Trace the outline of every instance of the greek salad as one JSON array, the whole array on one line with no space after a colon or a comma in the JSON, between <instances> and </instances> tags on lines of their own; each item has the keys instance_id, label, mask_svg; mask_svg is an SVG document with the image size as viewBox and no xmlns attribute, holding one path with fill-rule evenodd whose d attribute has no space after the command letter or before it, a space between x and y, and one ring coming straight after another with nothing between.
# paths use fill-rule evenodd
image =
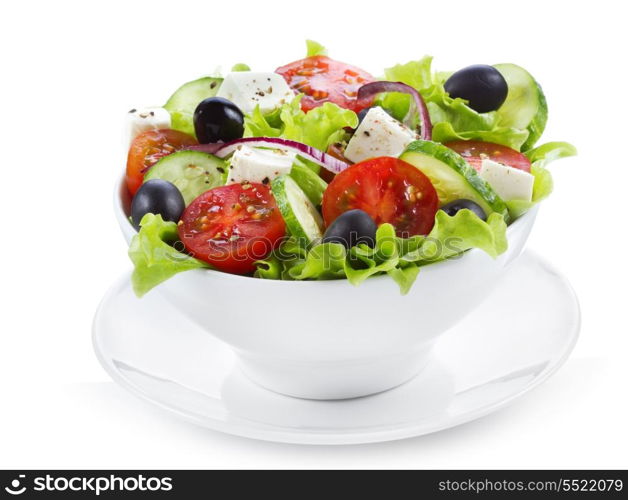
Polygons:
<instances>
[{"instance_id":1,"label":"greek salad","mask_svg":"<svg viewBox=\"0 0 628 500\"><path fill-rule=\"evenodd\" d=\"M246 64L237 64L227 75L204 77L184 84L160 107L133 109L127 115L128 153L125 182L131 197L130 222L137 230L128 252L135 267L132 282L139 297L178 272L205 268L263 279L294 280L347 279L355 285L374 275L388 274L406 294L423 266L478 248L495 258L507 249L506 227L549 194L553 188L547 162L576 154L575 147L561 141L537 145L547 122L547 105L541 86L526 70L514 64L472 65L453 72L433 71L431 56L390 67L379 78L360 68L331 59L322 45L308 40L306 57L271 71L252 71Z\"/></svg>"}]
</instances>

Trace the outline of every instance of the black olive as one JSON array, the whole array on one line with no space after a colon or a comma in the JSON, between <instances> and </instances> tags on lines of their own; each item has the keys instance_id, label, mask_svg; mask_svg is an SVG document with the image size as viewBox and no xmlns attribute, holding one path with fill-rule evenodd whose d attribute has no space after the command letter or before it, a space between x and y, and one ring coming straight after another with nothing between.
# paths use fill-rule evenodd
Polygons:
<instances>
[{"instance_id":1,"label":"black olive","mask_svg":"<svg viewBox=\"0 0 628 500\"><path fill-rule=\"evenodd\" d=\"M371 247L375 247L375 241L377 226L374 220L365 212L359 209L355 209L343 213L332 222L325 232L322 241L324 243L339 243L343 245L348 249L360 243L364 243Z\"/></svg>"},{"instance_id":2,"label":"black olive","mask_svg":"<svg viewBox=\"0 0 628 500\"><path fill-rule=\"evenodd\" d=\"M500 72L494 67L487 65L472 65L457 71L450 76L444 84L444 88L452 98L461 98L469 101L469 106L477 112L482 113L497 110L504 102L508 93L508 86L506 81Z\"/></svg>"},{"instance_id":3,"label":"black olive","mask_svg":"<svg viewBox=\"0 0 628 500\"><path fill-rule=\"evenodd\" d=\"M150 213L161 216L166 221L178 222L185 208L185 203L182 195L178 188L173 184L167 181L160 179L152 179L145 182L138 190L133 199L131 207L131 219L135 228L139 229L141 220L145 214Z\"/></svg>"},{"instance_id":4,"label":"black olive","mask_svg":"<svg viewBox=\"0 0 628 500\"><path fill-rule=\"evenodd\" d=\"M358 112L357 114L359 122L360 125L368 113L372 108L373 107L367 107Z\"/></svg>"},{"instance_id":5,"label":"black olive","mask_svg":"<svg viewBox=\"0 0 628 500\"><path fill-rule=\"evenodd\" d=\"M226 142L241 138L244 131L244 116L242 112L235 104L228 100L220 97L212 97L204 100L199 103L195 110L193 119L195 131L198 141L202 144L213 143L221 141Z\"/></svg>"},{"instance_id":6,"label":"black olive","mask_svg":"<svg viewBox=\"0 0 628 500\"><path fill-rule=\"evenodd\" d=\"M487 217L485 212L482 207L473 201L465 199L458 199L444 205L440 208L442 210L450 216L456 215L460 210L464 209L468 209L475 213L482 220L486 221Z\"/></svg>"}]
</instances>

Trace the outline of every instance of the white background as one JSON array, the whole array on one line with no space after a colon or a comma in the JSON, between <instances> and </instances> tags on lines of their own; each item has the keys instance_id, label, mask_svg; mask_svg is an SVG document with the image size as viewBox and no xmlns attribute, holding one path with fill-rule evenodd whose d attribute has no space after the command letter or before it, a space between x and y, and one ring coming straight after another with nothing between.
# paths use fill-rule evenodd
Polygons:
<instances>
[{"instance_id":1,"label":"white background","mask_svg":"<svg viewBox=\"0 0 628 500\"><path fill-rule=\"evenodd\" d=\"M480 2L354 2L198 2L153 0L114 6L114 2L3 2L0 14L0 142L1 263L0 406L0 468L402 467L485 468L496 467L628 467L627 409L628 355L626 268L628 167L626 157L628 110L625 48L628 44L622 2ZM507 409L470 424L426 437L386 444L334 448L281 445L236 438L197 428L151 408L112 383L97 362L91 347L90 322L98 302L114 278L131 266L111 209L111 187L125 166L120 147L123 115L129 108L162 103L180 83L241 61L266 71L304 56L304 38L314 38L329 47L331 55L380 75L383 67L432 53L436 68L453 69L474 63L515 62L527 68L543 85L551 112L544 140L567 140L579 146L579 157L554 164L556 191L545 204L529 244L567 274L580 298L584 317L581 338L570 360L552 379Z\"/></svg>"}]
</instances>

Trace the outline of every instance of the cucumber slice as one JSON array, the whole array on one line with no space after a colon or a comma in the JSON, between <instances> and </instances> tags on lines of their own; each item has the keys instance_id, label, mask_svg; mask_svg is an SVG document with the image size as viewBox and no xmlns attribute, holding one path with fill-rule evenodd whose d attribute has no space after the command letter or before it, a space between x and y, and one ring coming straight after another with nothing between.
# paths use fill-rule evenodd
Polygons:
<instances>
[{"instance_id":1,"label":"cucumber slice","mask_svg":"<svg viewBox=\"0 0 628 500\"><path fill-rule=\"evenodd\" d=\"M162 158L144 175L144 182L153 179L162 179L173 183L182 193L186 206L201 194L208 190L225 184L228 173L227 167L224 161L210 154L198 151L178 151Z\"/></svg>"},{"instance_id":2,"label":"cucumber slice","mask_svg":"<svg viewBox=\"0 0 628 500\"><path fill-rule=\"evenodd\" d=\"M497 64L493 66L503 75L508 85L508 94L506 100L497 111L500 124L521 129L528 129L529 137L522 146L522 152L532 148L543 132L548 118L548 112L546 100L541 87L525 69L513 64Z\"/></svg>"},{"instance_id":3,"label":"cucumber slice","mask_svg":"<svg viewBox=\"0 0 628 500\"><path fill-rule=\"evenodd\" d=\"M274 179L271 183L271 189L284 220L289 233L297 239L300 244L307 246L318 242L322 238L323 222L322 217L303 191L290 175L283 175Z\"/></svg>"},{"instance_id":4,"label":"cucumber slice","mask_svg":"<svg viewBox=\"0 0 628 500\"><path fill-rule=\"evenodd\" d=\"M293 165L289 174L304 192L309 199L315 206L319 206L322 202L323 194L328 185L324 180L297 157L297 158Z\"/></svg>"},{"instance_id":5,"label":"cucumber slice","mask_svg":"<svg viewBox=\"0 0 628 500\"><path fill-rule=\"evenodd\" d=\"M196 108L199 103L206 98L215 96L223 79L215 77L205 77L186 83L174 92L163 107L171 114L172 128L189 134L195 137L195 132L193 122L193 115Z\"/></svg>"},{"instance_id":6,"label":"cucumber slice","mask_svg":"<svg viewBox=\"0 0 628 500\"><path fill-rule=\"evenodd\" d=\"M457 199L466 199L471 200L479 204L488 216L494 212L502 214L508 223L509 215L506 204L495 192L488 183L481 178L474 168L467 163L459 154L441 144L429 141L418 140L411 143L399 158L413 165L423 172L430 180L436 189L441 206Z\"/></svg>"}]
</instances>

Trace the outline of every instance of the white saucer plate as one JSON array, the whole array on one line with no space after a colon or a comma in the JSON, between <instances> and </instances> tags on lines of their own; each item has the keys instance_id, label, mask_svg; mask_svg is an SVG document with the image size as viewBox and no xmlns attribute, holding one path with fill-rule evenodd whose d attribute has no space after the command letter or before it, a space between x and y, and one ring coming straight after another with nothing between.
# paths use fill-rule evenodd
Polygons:
<instances>
[{"instance_id":1,"label":"white saucer plate","mask_svg":"<svg viewBox=\"0 0 628 500\"><path fill-rule=\"evenodd\" d=\"M105 369L115 381L135 394L198 425L231 434L270 441L306 444L352 444L378 442L414 437L442 430L479 418L505 406L547 379L565 362L576 342L580 325L580 312L576 296L566 279L542 258L528 251L513 263L493 292L478 308L439 339L430 362L418 376L397 388L368 397L336 401L303 400L270 392L246 378L236 365L235 356L227 346L184 318L156 290L138 300L132 292L128 275L123 276L106 294L94 318L93 337L96 354ZM420 324L420 318L412 318L412 323Z\"/></svg>"}]
</instances>

